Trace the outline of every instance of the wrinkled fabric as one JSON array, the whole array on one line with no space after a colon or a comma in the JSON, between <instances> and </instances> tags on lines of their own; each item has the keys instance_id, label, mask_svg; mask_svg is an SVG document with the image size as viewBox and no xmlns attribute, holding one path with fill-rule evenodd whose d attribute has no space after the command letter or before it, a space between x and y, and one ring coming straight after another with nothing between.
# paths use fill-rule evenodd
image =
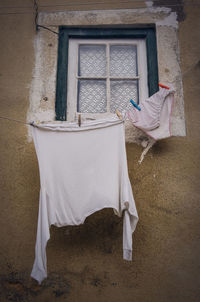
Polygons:
<instances>
[{"instance_id":1,"label":"wrinkled fabric","mask_svg":"<svg viewBox=\"0 0 200 302\"><path fill-rule=\"evenodd\" d=\"M79 128L75 123L41 124L33 128L33 134L34 142L39 164L40 176L40 188L39 211L36 243L35 250L35 259L31 276L40 283L47 275L46 244L50 237L49 229L51 225L57 226L78 225L83 223L88 216L95 212L104 208L113 208L119 217L123 215L123 256L125 260L132 260L132 234L135 229L138 220L138 216L128 175L123 122L113 119L110 120L101 120L97 122L84 122Z\"/></svg>"},{"instance_id":2,"label":"wrinkled fabric","mask_svg":"<svg viewBox=\"0 0 200 302\"><path fill-rule=\"evenodd\" d=\"M135 107L131 108L127 113L128 118L132 122L134 126L144 131L148 135L155 140L163 139L171 136L171 128L170 130L171 122L171 116L173 105L174 99L173 90L170 90L162 88L160 90L150 97L141 103L140 104L141 111L138 111Z\"/></svg>"}]
</instances>

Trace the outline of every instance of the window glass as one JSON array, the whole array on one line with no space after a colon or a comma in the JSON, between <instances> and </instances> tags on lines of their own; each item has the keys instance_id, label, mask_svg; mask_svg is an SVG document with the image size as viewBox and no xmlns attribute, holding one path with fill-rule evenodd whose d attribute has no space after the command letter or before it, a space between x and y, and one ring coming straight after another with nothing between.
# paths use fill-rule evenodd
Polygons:
<instances>
[{"instance_id":1,"label":"window glass","mask_svg":"<svg viewBox=\"0 0 200 302\"><path fill-rule=\"evenodd\" d=\"M121 81L111 80L111 88L110 90L111 94L110 107L110 111L114 114L117 108L121 112L126 109L127 106L129 106L129 101L131 98L135 100L137 103L138 99L138 86L137 81L131 80L127 80Z\"/></svg>"},{"instance_id":2,"label":"window glass","mask_svg":"<svg viewBox=\"0 0 200 302\"><path fill-rule=\"evenodd\" d=\"M89 114L115 114L117 108L121 113L131 107L130 100L131 98L138 104L141 93L143 98L148 96L147 75L146 45L144 39L137 39L133 40L123 39L71 39L69 42L68 86L67 104L69 120L74 120L77 113Z\"/></svg>"},{"instance_id":3,"label":"window glass","mask_svg":"<svg viewBox=\"0 0 200 302\"><path fill-rule=\"evenodd\" d=\"M104 80L79 80L78 83L78 97L77 108L77 112L86 113L105 113L107 109L106 88L106 81Z\"/></svg>"},{"instance_id":4,"label":"window glass","mask_svg":"<svg viewBox=\"0 0 200 302\"><path fill-rule=\"evenodd\" d=\"M91 77L94 76L106 76L106 49L105 45L80 45L79 48L79 68L78 75L81 76L87 76Z\"/></svg>"},{"instance_id":5,"label":"window glass","mask_svg":"<svg viewBox=\"0 0 200 302\"><path fill-rule=\"evenodd\" d=\"M137 47L133 45L111 45L110 50L110 76L127 77L133 77L138 75L137 64Z\"/></svg>"}]
</instances>

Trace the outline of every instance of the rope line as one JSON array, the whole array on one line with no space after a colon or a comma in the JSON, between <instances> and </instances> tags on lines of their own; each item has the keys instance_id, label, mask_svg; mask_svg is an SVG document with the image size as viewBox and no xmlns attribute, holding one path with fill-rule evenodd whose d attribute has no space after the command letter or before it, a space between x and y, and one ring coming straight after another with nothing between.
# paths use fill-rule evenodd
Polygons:
<instances>
[{"instance_id":1,"label":"rope line","mask_svg":"<svg viewBox=\"0 0 200 302\"><path fill-rule=\"evenodd\" d=\"M37 121L36 124L34 121L27 123L29 122L26 122L19 120L14 119L6 117L0 116L0 120L1 119L12 121L26 125L27 125L39 128L44 128L42 129L47 130L49 129L53 131L57 131L56 127L55 129L51 129L47 127L39 125ZM94 129L90 129L82 127L79 126L79 131L83 131L92 130ZM123 118L123 120L120 120L116 121L116 124L122 123L126 120ZM112 123L104 126L101 126L102 128L111 126L113 125ZM77 129L70 129L71 132L78 131Z\"/></svg>"},{"instance_id":2,"label":"rope line","mask_svg":"<svg viewBox=\"0 0 200 302\"><path fill-rule=\"evenodd\" d=\"M42 28L51 32L55 34L59 35L59 33L55 31L54 31L49 28L45 26L39 25L37 23L37 30L39 30L39 28Z\"/></svg>"},{"instance_id":3,"label":"rope line","mask_svg":"<svg viewBox=\"0 0 200 302\"><path fill-rule=\"evenodd\" d=\"M12 12L4 13L0 13L0 15L22 15L25 14L23 15L28 14L34 14L34 11L30 12Z\"/></svg>"},{"instance_id":4,"label":"rope line","mask_svg":"<svg viewBox=\"0 0 200 302\"><path fill-rule=\"evenodd\" d=\"M32 127L33 123L33 122L28 123L23 121L10 118L6 117L0 116L0 119L2 119L16 122L28 125L31 125Z\"/></svg>"}]
</instances>

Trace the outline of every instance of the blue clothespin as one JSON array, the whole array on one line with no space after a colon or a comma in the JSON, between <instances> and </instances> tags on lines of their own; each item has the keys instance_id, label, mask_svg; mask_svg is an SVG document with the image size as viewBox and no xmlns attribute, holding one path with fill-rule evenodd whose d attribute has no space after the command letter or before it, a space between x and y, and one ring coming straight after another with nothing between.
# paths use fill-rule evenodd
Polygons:
<instances>
[{"instance_id":1,"label":"blue clothespin","mask_svg":"<svg viewBox=\"0 0 200 302\"><path fill-rule=\"evenodd\" d=\"M141 111L141 109L131 98L130 100L131 104L140 111Z\"/></svg>"}]
</instances>

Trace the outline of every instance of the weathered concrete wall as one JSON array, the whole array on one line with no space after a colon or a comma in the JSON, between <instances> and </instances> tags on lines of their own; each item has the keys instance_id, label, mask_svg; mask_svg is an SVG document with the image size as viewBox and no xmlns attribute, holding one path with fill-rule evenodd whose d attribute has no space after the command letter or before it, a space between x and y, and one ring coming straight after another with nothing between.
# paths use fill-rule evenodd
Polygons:
<instances>
[{"instance_id":1,"label":"weathered concrete wall","mask_svg":"<svg viewBox=\"0 0 200 302\"><path fill-rule=\"evenodd\" d=\"M199 35L200 27L199 21L200 15L199 6L185 5L184 10L185 16L179 24L178 32L184 95L187 137L175 137L157 143L149 153L142 164L137 164L142 148L135 144L127 144L129 172L140 220L133 238L133 262L129 263L122 260L122 221L114 216L112 210L104 210L89 217L83 226L59 228L52 227L47 250L49 278L40 286L29 277L33 262L38 208L39 178L37 162L32 142L27 141L28 131L27 126L5 120L0 120L1 126L1 169L0 242L1 246L0 257L0 301L32 301L36 302L55 301L119 301L164 302L172 301L197 302L200 298L199 230L200 224L199 196L200 190L198 181L200 176L199 167L199 151L200 147L199 132L200 111L199 102L200 89L199 84L200 73L199 52L200 39ZM0 58L0 115L25 121L30 108L29 98L35 61L35 48L34 14L29 14L0 15L0 35L1 39ZM0 1L1 6L9 5L16 6L15 1ZM112 5L98 8L116 8L112 0ZM25 6L24 1L18 1L18 5ZM31 6L33 2L29 1L27 6ZM51 51L50 45L47 51Z\"/></svg>"}]
</instances>

